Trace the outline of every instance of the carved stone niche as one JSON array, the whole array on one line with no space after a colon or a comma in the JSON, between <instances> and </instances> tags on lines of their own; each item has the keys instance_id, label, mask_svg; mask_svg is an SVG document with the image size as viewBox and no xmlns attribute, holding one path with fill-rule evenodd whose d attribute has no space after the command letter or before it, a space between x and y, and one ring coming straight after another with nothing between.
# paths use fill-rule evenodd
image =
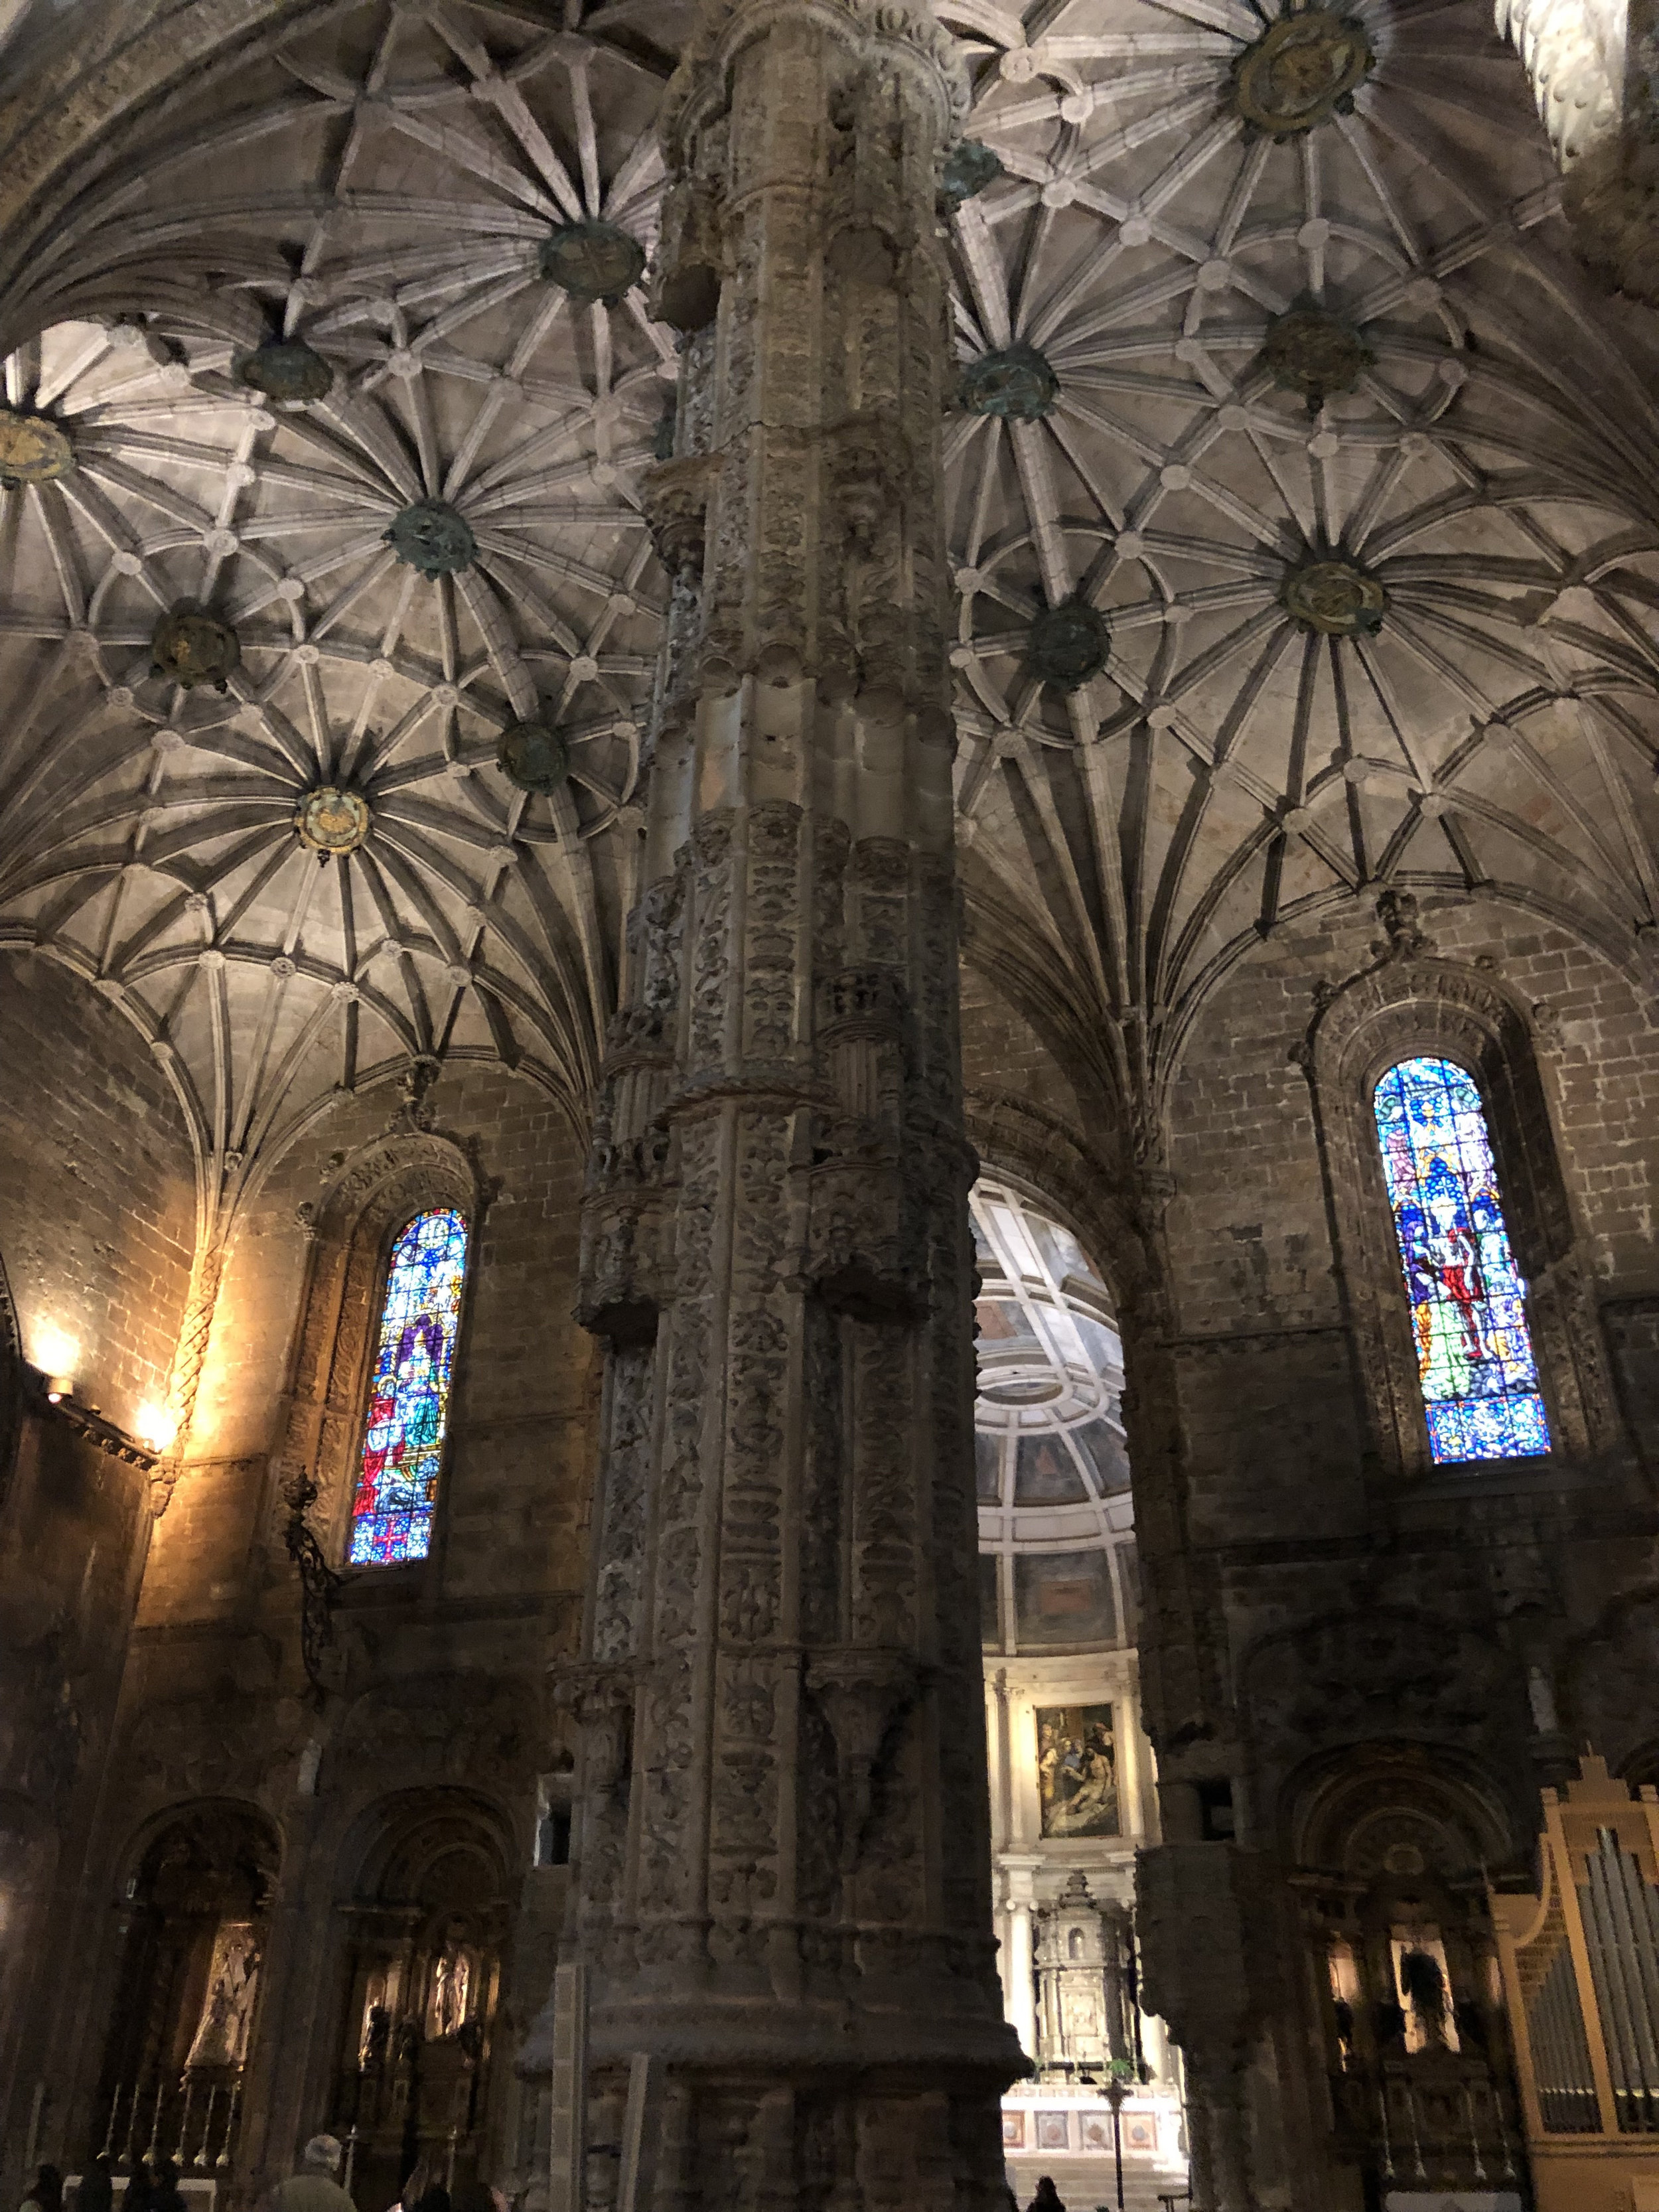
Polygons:
<instances>
[{"instance_id":1,"label":"carved stone niche","mask_svg":"<svg viewBox=\"0 0 1659 2212\"><path fill-rule=\"evenodd\" d=\"M1485 1103L1511 1242L1522 1281L1553 1443L1552 1462L1629 1450L1613 1397L1590 1265L1564 1181L1553 1116L1526 1007L1493 975L1429 956L1420 931L1401 931L1385 912L1391 942L1378 945L1378 961L1321 1002L1304 1042L1292 1054L1308 1073L1364 1407L1375 1451L1385 1476L1417 1481L1435 1473L1419 1382L1418 1358L1373 1115L1372 1095L1381 1076L1401 1059L1419 1055L1447 1057L1474 1076ZM1480 1464L1497 1480L1499 1462Z\"/></svg>"},{"instance_id":2,"label":"carved stone niche","mask_svg":"<svg viewBox=\"0 0 1659 2212\"><path fill-rule=\"evenodd\" d=\"M433 1207L453 1206L467 1218L471 1252L475 1255L489 1194L476 1162L460 1145L434 1131L405 1131L380 1139L341 1161L320 1201L300 1208L309 1245L283 1431L271 1466L271 1541L280 1551L283 1487L309 1472L319 1489L313 1522L325 1556L337 1561L343 1553L380 1309L392 1244L413 1216ZM467 1310L477 1269L469 1264L463 1297L455 1376L456 1396L465 1387ZM441 1481L434 1532L434 1554L441 1549L447 1492Z\"/></svg>"},{"instance_id":3,"label":"carved stone niche","mask_svg":"<svg viewBox=\"0 0 1659 2212\"><path fill-rule=\"evenodd\" d=\"M1397 1743L1338 1754L1304 1767L1285 1790L1285 1828L1305 1950L1306 1971L1286 1980L1316 2015L1306 2024L1325 2053L1333 2130L1328 2149L1334 2166L1382 2179L1405 2124L1438 2184L1479 2191L1487 2172L1501 2171L1517 2132L1517 2104L1486 1885L1522 1863L1522 1820L1474 1761Z\"/></svg>"}]
</instances>

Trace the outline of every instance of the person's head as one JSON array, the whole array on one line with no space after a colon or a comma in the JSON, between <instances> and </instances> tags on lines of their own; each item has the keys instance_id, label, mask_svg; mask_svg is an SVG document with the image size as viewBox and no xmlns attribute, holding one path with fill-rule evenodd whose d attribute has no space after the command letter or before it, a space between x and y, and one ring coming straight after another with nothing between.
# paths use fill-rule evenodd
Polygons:
<instances>
[{"instance_id":1,"label":"person's head","mask_svg":"<svg viewBox=\"0 0 1659 2212\"><path fill-rule=\"evenodd\" d=\"M157 2179L160 2188L164 2191L171 2191L176 2190L179 2177L179 2168L172 2158L163 2158L157 2169Z\"/></svg>"},{"instance_id":2,"label":"person's head","mask_svg":"<svg viewBox=\"0 0 1659 2212\"><path fill-rule=\"evenodd\" d=\"M52 2164L41 2164L39 2168L35 2191L38 2200L44 2204L52 2204L61 2201L62 2189L62 2175L60 2170Z\"/></svg>"},{"instance_id":3,"label":"person's head","mask_svg":"<svg viewBox=\"0 0 1659 2212\"><path fill-rule=\"evenodd\" d=\"M301 2154L301 2164L309 2170L332 2174L338 2170L343 2154L339 2139L330 2134L323 2133L313 2136L307 2142Z\"/></svg>"}]
</instances>

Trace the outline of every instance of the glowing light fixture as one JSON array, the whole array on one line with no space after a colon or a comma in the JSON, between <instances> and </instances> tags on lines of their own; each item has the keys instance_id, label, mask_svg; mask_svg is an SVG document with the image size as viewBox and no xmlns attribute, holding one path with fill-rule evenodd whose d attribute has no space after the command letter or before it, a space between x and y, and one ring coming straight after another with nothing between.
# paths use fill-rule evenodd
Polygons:
<instances>
[{"instance_id":1,"label":"glowing light fixture","mask_svg":"<svg viewBox=\"0 0 1659 2212\"><path fill-rule=\"evenodd\" d=\"M46 1323L33 1332L31 1347L33 1361L47 1378L47 1397L53 1404L72 1393L81 1349L79 1342L55 1323Z\"/></svg>"},{"instance_id":2,"label":"glowing light fixture","mask_svg":"<svg viewBox=\"0 0 1659 2212\"><path fill-rule=\"evenodd\" d=\"M147 1402L140 1407L134 1425L134 1434L139 1443L158 1454L167 1452L176 1440L179 1426L178 1419L167 1410L153 1403Z\"/></svg>"}]
</instances>

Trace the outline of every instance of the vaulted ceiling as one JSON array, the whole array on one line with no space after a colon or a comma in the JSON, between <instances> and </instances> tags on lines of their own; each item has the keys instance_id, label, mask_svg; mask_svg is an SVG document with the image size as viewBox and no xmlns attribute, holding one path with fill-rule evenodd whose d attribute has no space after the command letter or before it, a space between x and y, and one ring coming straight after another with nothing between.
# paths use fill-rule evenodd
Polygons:
<instances>
[{"instance_id":1,"label":"vaulted ceiling","mask_svg":"<svg viewBox=\"0 0 1659 2212\"><path fill-rule=\"evenodd\" d=\"M665 584L641 521L639 488L677 362L625 268L605 298L578 297L543 256L557 228L598 218L653 247L661 171L650 127L685 12L655 0L349 0L311 13L147 111L29 258L7 318L43 333L8 364L8 404L62 426L74 465L0 497L0 944L40 945L79 969L144 1029L189 1098L206 1163L267 1154L335 1093L420 1054L473 1054L526 1067L578 1115L595 1075L636 849L638 778ZM980 943L1127 1094L1154 1102L1204 994L1264 933L1395 884L1492 890L1636 963L1658 914L1655 611L1659 611L1659 432L1644 328L1587 290L1569 255L1552 161L1521 65L1474 6L1360 2L1368 52L1347 111L1277 137L1253 129L1244 84L1267 21L1239 0L1065 0L1019 15L971 0L940 9L967 46L977 92L970 129L1004 173L951 216L963 404L947 423L965 873ZM240 664L189 689L151 665L156 623L179 605L208 607L237 630ZM270 338L302 342L333 371L326 393L288 400L249 387L246 356ZM496 763L503 732L526 721L565 733L571 775L526 791ZM1081 678L1042 681L1036 615L1088 606ZM1282 318L1311 319L1346 388L1308 391ZM412 566L410 510L435 501L443 545ZM1017 398L996 397L975 363L1015 349ZM362 799L348 821L306 803L319 788Z\"/></svg>"}]
</instances>

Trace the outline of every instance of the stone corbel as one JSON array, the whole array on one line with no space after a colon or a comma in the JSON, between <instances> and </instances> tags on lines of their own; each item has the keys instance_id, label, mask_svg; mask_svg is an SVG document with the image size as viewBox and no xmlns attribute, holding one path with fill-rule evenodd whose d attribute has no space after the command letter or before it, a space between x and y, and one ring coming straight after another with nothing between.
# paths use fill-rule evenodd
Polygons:
<instances>
[{"instance_id":1,"label":"stone corbel","mask_svg":"<svg viewBox=\"0 0 1659 2212\"><path fill-rule=\"evenodd\" d=\"M851 1647L819 1652L809 1659L805 1685L827 1720L836 1745L841 1814L841 1866L844 1875L857 1870L872 1808L875 1785L894 1727L914 1705L921 1687L921 1672L912 1655L900 1651Z\"/></svg>"},{"instance_id":2,"label":"stone corbel","mask_svg":"<svg viewBox=\"0 0 1659 2212\"><path fill-rule=\"evenodd\" d=\"M580 1784L584 1796L615 1798L625 1784L630 1765L635 1684L631 1667L565 1662L556 1668L552 1694L555 1707L572 1716L580 1742Z\"/></svg>"},{"instance_id":3,"label":"stone corbel","mask_svg":"<svg viewBox=\"0 0 1659 2212\"><path fill-rule=\"evenodd\" d=\"M644 473L641 487L646 520L662 564L676 580L693 585L701 578L705 556L708 511L720 477L723 458L716 454L693 454L657 463Z\"/></svg>"},{"instance_id":4,"label":"stone corbel","mask_svg":"<svg viewBox=\"0 0 1659 2212\"><path fill-rule=\"evenodd\" d=\"M924 1312L926 1302L908 1263L904 1182L896 1159L884 1145L872 1145L836 1156L809 1169L806 1281L831 1310L858 1322L912 1323Z\"/></svg>"},{"instance_id":5,"label":"stone corbel","mask_svg":"<svg viewBox=\"0 0 1659 2212\"><path fill-rule=\"evenodd\" d=\"M583 1208L579 1296L575 1315L580 1327L620 1347L653 1341L659 1314L672 1295L673 1196L665 1183L642 1171L637 1179L590 1195ZM636 1155L647 1139L627 1150Z\"/></svg>"},{"instance_id":6,"label":"stone corbel","mask_svg":"<svg viewBox=\"0 0 1659 2212\"><path fill-rule=\"evenodd\" d=\"M719 200L707 179L692 176L672 183L665 196L656 274L651 287L651 311L653 317L688 337L706 327L718 313L725 261Z\"/></svg>"}]
</instances>

